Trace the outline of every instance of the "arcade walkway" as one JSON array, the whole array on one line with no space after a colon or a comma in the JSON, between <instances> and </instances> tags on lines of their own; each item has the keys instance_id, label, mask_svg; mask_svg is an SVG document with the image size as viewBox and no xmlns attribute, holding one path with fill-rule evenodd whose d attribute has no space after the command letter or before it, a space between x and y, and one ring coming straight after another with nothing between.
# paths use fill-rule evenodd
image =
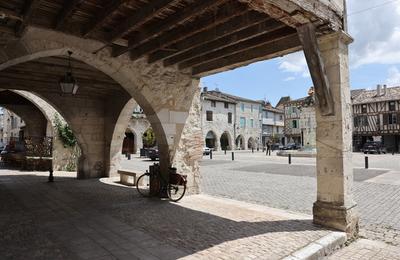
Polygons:
<instances>
[{"instance_id":1,"label":"arcade walkway","mask_svg":"<svg viewBox=\"0 0 400 260\"><path fill-rule=\"evenodd\" d=\"M56 182L48 184L46 174L0 170L0 254L3 259L175 259L179 258L194 259L279 259L330 233L330 231L314 226L306 216L290 214L282 211L235 201L215 198L204 195L186 196L181 203L175 204L164 201L144 199L139 196L134 189L109 183L110 179L77 180L66 173L56 173Z\"/></svg>"}]
</instances>

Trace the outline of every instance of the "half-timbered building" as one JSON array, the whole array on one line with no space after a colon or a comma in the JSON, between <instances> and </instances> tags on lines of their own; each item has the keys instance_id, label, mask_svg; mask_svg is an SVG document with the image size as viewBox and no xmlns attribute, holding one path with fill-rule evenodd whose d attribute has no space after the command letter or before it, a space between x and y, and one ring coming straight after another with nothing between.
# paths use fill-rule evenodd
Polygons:
<instances>
[{"instance_id":1,"label":"half-timbered building","mask_svg":"<svg viewBox=\"0 0 400 260\"><path fill-rule=\"evenodd\" d=\"M381 141L388 151L394 151L398 152L400 149L400 87L393 87L389 88L385 85L378 85L376 90L369 90L353 91L352 96L353 102L353 145L355 150L360 150L367 141Z\"/></svg>"}]
</instances>

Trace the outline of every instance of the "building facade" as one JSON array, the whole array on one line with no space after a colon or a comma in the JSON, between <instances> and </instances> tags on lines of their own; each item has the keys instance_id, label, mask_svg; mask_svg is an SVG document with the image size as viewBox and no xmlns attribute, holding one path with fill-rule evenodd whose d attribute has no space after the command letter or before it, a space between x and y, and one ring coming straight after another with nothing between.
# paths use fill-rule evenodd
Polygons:
<instances>
[{"instance_id":1,"label":"building facade","mask_svg":"<svg viewBox=\"0 0 400 260\"><path fill-rule=\"evenodd\" d=\"M309 147L313 148L316 147L316 125L313 89L311 88L307 97L289 101L286 102L284 106L285 129L284 131L285 139L285 143L295 143L303 147Z\"/></svg>"},{"instance_id":2,"label":"building facade","mask_svg":"<svg viewBox=\"0 0 400 260\"><path fill-rule=\"evenodd\" d=\"M1 144L5 145L7 144L12 140L18 140L19 138L23 138L24 134L25 123L19 116L12 112L4 108L1 108L0 113L0 140Z\"/></svg>"},{"instance_id":3,"label":"building facade","mask_svg":"<svg viewBox=\"0 0 400 260\"><path fill-rule=\"evenodd\" d=\"M352 91L353 125L353 146L355 151L359 151L367 141L380 141L389 151L400 152L400 87L393 87L389 88L385 85L378 85L375 90L358 90Z\"/></svg>"},{"instance_id":4,"label":"building facade","mask_svg":"<svg viewBox=\"0 0 400 260\"><path fill-rule=\"evenodd\" d=\"M204 88L201 96L202 100L202 131L206 146L215 150L248 149L256 149L262 146L261 128L262 126L262 102L256 101L224 93L218 90L207 91L208 89Z\"/></svg>"},{"instance_id":5,"label":"building facade","mask_svg":"<svg viewBox=\"0 0 400 260\"><path fill-rule=\"evenodd\" d=\"M265 102L262 109L262 145L265 147L268 141L270 141L275 144L276 143L283 145L285 144L284 133L284 110L282 109L272 107L272 106L269 102Z\"/></svg>"}]
</instances>

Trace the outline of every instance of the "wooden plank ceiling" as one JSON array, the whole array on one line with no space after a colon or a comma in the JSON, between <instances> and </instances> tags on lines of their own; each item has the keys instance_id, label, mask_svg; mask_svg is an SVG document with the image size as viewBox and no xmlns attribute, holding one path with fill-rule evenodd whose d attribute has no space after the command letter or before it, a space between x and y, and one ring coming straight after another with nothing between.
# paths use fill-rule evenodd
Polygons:
<instances>
[{"instance_id":1,"label":"wooden plank ceiling","mask_svg":"<svg viewBox=\"0 0 400 260\"><path fill-rule=\"evenodd\" d=\"M248 4L242 3L237 0L0 0L0 44L22 36L27 27L31 25L56 30L86 38L94 39L104 43L104 47L112 48L112 55L116 57L129 52L132 61L146 56L149 62L163 61L165 66L177 65L181 69L192 68L193 76L202 76L236 67L256 61L280 56L300 49L300 43L294 28L272 18L265 13L250 10Z\"/></svg>"},{"instance_id":2,"label":"wooden plank ceiling","mask_svg":"<svg viewBox=\"0 0 400 260\"><path fill-rule=\"evenodd\" d=\"M0 86L7 88L31 91L34 90L42 90L50 93L59 94L60 92L59 81L68 69L68 57L60 56L50 57L42 58L13 66L2 71L0 71ZM79 87L79 96L86 96L105 97L119 93L123 93L125 91L112 78L83 62L75 60L71 60L72 71Z\"/></svg>"}]
</instances>

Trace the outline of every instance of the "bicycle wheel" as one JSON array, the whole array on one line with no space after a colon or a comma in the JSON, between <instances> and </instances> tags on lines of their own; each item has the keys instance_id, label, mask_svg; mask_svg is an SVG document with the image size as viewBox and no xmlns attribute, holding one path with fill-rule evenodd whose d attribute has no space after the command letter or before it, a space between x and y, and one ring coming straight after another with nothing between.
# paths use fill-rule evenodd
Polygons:
<instances>
[{"instance_id":1,"label":"bicycle wheel","mask_svg":"<svg viewBox=\"0 0 400 260\"><path fill-rule=\"evenodd\" d=\"M168 191L167 189L169 199L172 201L176 202L180 200L184 195L186 191L186 182L181 176L181 181L175 182L178 184L168 184Z\"/></svg>"},{"instance_id":2,"label":"bicycle wheel","mask_svg":"<svg viewBox=\"0 0 400 260\"><path fill-rule=\"evenodd\" d=\"M146 174L141 175L138 179L136 183L136 186L138 193L145 197L150 197L150 175L145 173Z\"/></svg>"}]
</instances>

